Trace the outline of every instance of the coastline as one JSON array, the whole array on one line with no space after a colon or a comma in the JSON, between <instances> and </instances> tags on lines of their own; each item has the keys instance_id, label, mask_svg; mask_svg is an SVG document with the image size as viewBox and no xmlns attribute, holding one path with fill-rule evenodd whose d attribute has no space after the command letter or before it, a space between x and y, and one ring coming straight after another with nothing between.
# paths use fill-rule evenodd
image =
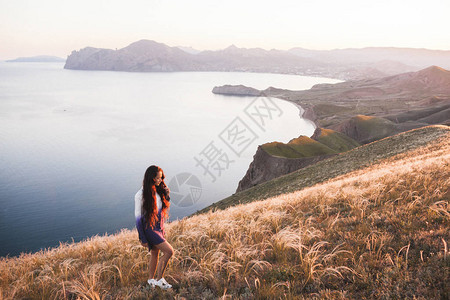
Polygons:
<instances>
[{"instance_id":1,"label":"coastline","mask_svg":"<svg viewBox=\"0 0 450 300\"><path fill-rule=\"evenodd\" d=\"M276 98L276 99L285 101L294 105L299 111L299 116L300 118L305 120L311 124L313 126L314 130L318 128L319 126L312 120L307 116L306 117L307 110L302 107L299 103L286 99L285 99L278 97L274 97L276 96L270 98ZM271 96L267 96L265 97L269 97Z\"/></svg>"},{"instance_id":2,"label":"coastline","mask_svg":"<svg viewBox=\"0 0 450 300\"><path fill-rule=\"evenodd\" d=\"M348 143L362 145L406 131L431 125L436 125L449 123L450 113L450 101L434 95L446 95L450 90L447 85L441 83L450 80L450 72L435 66L417 72L401 74L376 80L368 81L345 82L334 85L317 85L307 90L296 91L283 89L269 88L260 91L259 97L275 98L293 103L299 111L300 118L306 120L313 126L314 132L311 138L317 141L324 131L326 136L335 131L337 136L323 138L328 141L326 146L331 149L338 144L340 151L348 151ZM274 143L268 143L272 154L266 153L259 147L246 174L239 184L237 192L239 192L272 179L289 173L303 166L295 164L292 158L296 156L280 146ZM253 89L241 86L229 86L224 90L224 94L231 95L241 89ZM284 153L286 162L274 161L280 153ZM422 93L418 94L417 89L418 83L432 88L421 88ZM316 149L313 156L322 156L320 150Z\"/></svg>"},{"instance_id":3,"label":"coastline","mask_svg":"<svg viewBox=\"0 0 450 300\"><path fill-rule=\"evenodd\" d=\"M307 121L313 125L314 129L317 129L319 126L305 114L307 114L307 109L305 109L299 104L292 101L287 100L280 98L278 98L289 102L294 104L299 110L299 116L303 119Z\"/></svg>"}]
</instances>

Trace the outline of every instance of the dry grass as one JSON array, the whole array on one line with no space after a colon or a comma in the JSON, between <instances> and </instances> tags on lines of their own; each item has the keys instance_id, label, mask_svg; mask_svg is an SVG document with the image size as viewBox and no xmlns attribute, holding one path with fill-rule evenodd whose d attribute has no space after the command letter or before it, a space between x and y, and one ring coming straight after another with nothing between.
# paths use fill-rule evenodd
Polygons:
<instances>
[{"instance_id":1,"label":"dry grass","mask_svg":"<svg viewBox=\"0 0 450 300\"><path fill-rule=\"evenodd\" d=\"M448 247L450 218L449 206L450 164L450 133L439 141L383 161L370 167L343 175L321 184L265 200L198 215L168 224L167 229L169 242L174 246L175 254L165 276L174 286L173 291L150 290L144 286L148 253L138 244L136 231L125 230L114 236L94 237L84 242L75 244L63 244L57 249L0 260L0 299L146 299L151 298L200 299L265 299L269 298L296 299L310 298L345 299L393 299L403 298L422 299L449 299L450 260Z\"/></svg>"}]
</instances>

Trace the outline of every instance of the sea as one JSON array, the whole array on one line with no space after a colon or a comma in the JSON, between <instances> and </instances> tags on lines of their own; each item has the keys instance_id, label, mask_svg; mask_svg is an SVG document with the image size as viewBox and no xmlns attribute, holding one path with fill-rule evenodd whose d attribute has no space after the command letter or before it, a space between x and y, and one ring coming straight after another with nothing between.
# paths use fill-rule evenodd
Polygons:
<instances>
[{"instance_id":1,"label":"sea","mask_svg":"<svg viewBox=\"0 0 450 300\"><path fill-rule=\"evenodd\" d=\"M246 97L218 95L211 93L214 86L241 84L259 89L272 87L296 90L310 89L314 84L340 82L334 79L293 75L238 72L192 72L146 73L66 70L63 63L22 63L0 62L0 256L14 256L55 247L62 243L80 241L95 235L113 234L124 228L132 229L135 225L134 208L134 195L141 187L145 170L151 165L158 165L163 169L166 183L171 191L170 221L180 219L233 194L248 168L259 145L272 141L286 142L301 135L311 136L315 128L313 123L301 117L302 108L284 100L268 97Z\"/></svg>"}]
</instances>

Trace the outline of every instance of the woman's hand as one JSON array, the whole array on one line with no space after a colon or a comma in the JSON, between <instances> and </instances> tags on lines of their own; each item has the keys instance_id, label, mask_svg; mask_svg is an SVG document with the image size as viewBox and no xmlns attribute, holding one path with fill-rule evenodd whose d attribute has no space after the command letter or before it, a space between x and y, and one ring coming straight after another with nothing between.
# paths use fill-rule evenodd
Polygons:
<instances>
[{"instance_id":1,"label":"woman's hand","mask_svg":"<svg viewBox=\"0 0 450 300\"><path fill-rule=\"evenodd\" d=\"M148 248L148 243L146 243L140 242L142 246Z\"/></svg>"},{"instance_id":2,"label":"woman's hand","mask_svg":"<svg viewBox=\"0 0 450 300\"><path fill-rule=\"evenodd\" d=\"M162 182L160 185L163 189L163 193L166 199L166 200L170 201L170 190L166 184L164 183L166 182Z\"/></svg>"},{"instance_id":3,"label":"woman's hand","mask_svg":"<svg viewBox=\"0 0 450 300\"><path fill-rule=\"evenodd\" d=\"M170 188L169 190L168 186L165 185L164 188L165 194L168 195L169 195L170 192Z\"/></svg>"}]
</instances>

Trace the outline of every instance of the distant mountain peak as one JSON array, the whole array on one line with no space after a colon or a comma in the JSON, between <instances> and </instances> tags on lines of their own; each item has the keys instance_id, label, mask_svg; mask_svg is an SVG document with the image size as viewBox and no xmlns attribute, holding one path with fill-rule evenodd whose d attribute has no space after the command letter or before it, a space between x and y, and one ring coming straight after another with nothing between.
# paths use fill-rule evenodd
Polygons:
<instances>
[{"instance_id":1,"label":"distant mountain peak","mask_svg":"<svg viewBox=\"0 0 450 300\"><path fill-rule=\"evenodd\" d=\"M225 50L233 50L240 49L235 45L233 44L224 49Z\"/></svg>"},{"instance_id":2,"label":"distant mountain peak","mask_svg":"<svg viewBox=\"0 0 450 300\"><path fill-rule=\"evenodd\" d=\"M245 48L240 48L233 44L229 46L221 51L221 52L231 54L240 54L245 53L249 51L249 49Z\"/></svg>"},{"instance_id":3,"label":"distant mountain peak","mask_svg":"<svg viewBox=\"0 0 450 300\"><path fill-rule=\"evenodd\" d=\"M165 47L170 47L166 45L165 44L156 42L157 41L143 39L136 42L132 43L126 47L125 46L125 50L127 48L148 47L152 47L156 46Z\"/></svg>"},{"instance_id":4,"label":"distant mountain peak","mask_svg":"<svg viewBox=\"0 0 450 300\"><path fill-rule=\"evenodd\" d=\"M450 75L450 71L445 69L438 66L432 65L434 66L431 66L422 70L418 71L418 73L423 74L429 74L446 76Z\"/></svg>"},{"instance_id":5,"label":"distant mountain peak","mask_svg":"<svg viewBox=\"0 0 450 300\"><path fill-rule=\"evenodd\" d=\"M175 47L187 53L196 55L197 54L203 51L196 49L192 47L181 46L177 46Z\"/></svg>"},{"instance_id":6,"label":"distant mountain peak","mask_svg":"<svg viewBox=\"0 0 450 300\"><path fill-rule=\"evenodd\" d=\"M437 87L450 86L450 71L437 66L431 66L427 68L416 72L414 77L416 78L430 87Z\"/></svg>"},{"instance_id":7,"label":"distant mountain peak","mask_svg":"<svg viewBox=\"0 0 450 300\"><path fill-rule=\"evenodd\" d=\"M140 44L162 44L160 43L159 43L153 40L143 39L140 40L132 43L129 45Z\"/></svg>"}]
</instances>

